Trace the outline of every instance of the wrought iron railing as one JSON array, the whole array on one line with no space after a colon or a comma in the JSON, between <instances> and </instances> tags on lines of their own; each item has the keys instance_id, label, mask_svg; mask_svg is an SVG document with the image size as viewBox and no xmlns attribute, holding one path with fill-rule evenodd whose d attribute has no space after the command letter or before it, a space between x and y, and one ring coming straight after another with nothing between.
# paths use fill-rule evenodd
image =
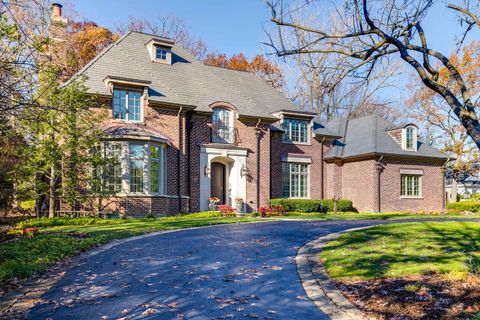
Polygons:
<instances>
[{"instance_id":1,"label":"wrought iron railing","mask_svg":"<svg viewBox=\"0 0 480 320\"><path fill-rule=\"evenodd\" d=\"M228 127L220 127L212 126L212 143L234 144L236 144L236 130L232 128Z\"/></svg>"}]
</instances>

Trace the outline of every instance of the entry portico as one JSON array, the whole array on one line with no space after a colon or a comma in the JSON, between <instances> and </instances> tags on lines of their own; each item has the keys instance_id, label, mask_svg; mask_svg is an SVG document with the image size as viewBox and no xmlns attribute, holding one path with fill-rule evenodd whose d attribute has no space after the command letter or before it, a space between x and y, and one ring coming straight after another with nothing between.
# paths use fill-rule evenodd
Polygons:
<instances>
[{"instance_id":1,"label":"entry portico","mask_svg":"<svg viewBox=\"0 0 480 320\"><path fill-rule=\"evenodd\" d=\"M248 150L249 149L230 145L221 145L217 144L213 145L208 144L200 145L200 170L201 174L200 181L200 196L201 202L200 206L202 211L208 211L208 199L211 197L218 197L222 203L233 205L236 197L246 199L247 165L246 161Z\"/></svg>"}]
</instances>

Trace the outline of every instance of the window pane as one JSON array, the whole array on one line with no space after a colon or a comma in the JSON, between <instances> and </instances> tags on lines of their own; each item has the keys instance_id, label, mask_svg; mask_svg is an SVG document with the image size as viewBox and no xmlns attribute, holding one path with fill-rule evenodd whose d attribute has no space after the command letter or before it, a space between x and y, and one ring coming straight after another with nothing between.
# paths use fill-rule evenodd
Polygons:
<instances>
[{"instance_id":1,"label":"window pane","mask_svg":"<svg viewBox=\"0 0 480 320\"><path fill-rule=\"evenodd\" d=\"M167 51L165 49L157 48L156 51L156 59L159 60L166 60L167 55Z\"/></svg>"},{"instance_id":2,"label":"window pane","mask_svg":"<svg viewBox=\"0 0 480 320\"><path fill-rule=\"evenodd\" d=\"M160 171L159 152L160 148L157 146L150 146L150 171L149 169L150 177L150 192L154 193L158 193L160 188L159 180L160 178Z\"/></svg>"},{"instance_id":3,"label":"window pane","mask_svg":"<svg viewBox=\"0 0 480 320\"><path fill-rule=\"evenodd\" d=\"M285 132L283 135L283 141L299 142L304 143L308 142L308 122L304 120L292 119L284 119L282 124L282 128Z\"/></svg>"},{"instance_id":4,"label":"window pane","mask_svg":"<svg viewBox=\"0 0 480 320\"><path fill-rule=\"evenodd\" d=\"M140 121L140 116L141 98L142 94L140 92L136 91L129 91L128 94L128 120L133 121Z\"/></svg>"},{"instance_id":5,"label":"window pane","mask_svg":"<svg viewBox=\"0 0 480 320\"><path fill-rule=\"evenodd\" d=\"M420 182L421 176L419 175L401 175L401 196L420 196Z\"/></svg>"},{"instance_id":6,"label":"window pane","mask_svg":"<svg viewBox=\"0 0 480 320\"><path fill-rule=\"evenodd\" d=\"M144 145L132 144L130 146L130 192L144 192L144 178L143 180L145 166L144 153Z\"/></svg>"},{"instance_id":7,"label":"window pane","mask_svg":"<svg viewBox=\"0 0 480 320\"><path fill-rule=\"evenodd\" d=\"M290 175L289 164L284 162L282 164L282 197L290 197Z\"/></svg>"},{"instance_id":8,"label":"window pane","mask_svg":"<svg viewBox=\"0 0 480 320\"><path fill-rule=\"evenodd\" d=\"M124 90L115 89L113 95L113 118L116 119L125 119L126 117L126 109L127 111L126 102L126 91Z\"/></svg>"}]
</instances>

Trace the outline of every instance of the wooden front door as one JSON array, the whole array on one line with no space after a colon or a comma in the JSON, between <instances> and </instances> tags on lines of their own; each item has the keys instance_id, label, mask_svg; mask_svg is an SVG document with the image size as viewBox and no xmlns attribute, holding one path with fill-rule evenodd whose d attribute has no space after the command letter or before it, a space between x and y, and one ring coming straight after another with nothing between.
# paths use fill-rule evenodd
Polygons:
<instances>
[{"instance_id":1,"label":"wooden front door","mask_svg":"<svg viewBox=\"0 0 480 320\"><path fill-rule=\"evenodd\" d=\"M216 197L220 199L220 204L226 204L226 199L225 176L226 168L224 164L213 162L211 165L211 197Z\"/></svg>"}]
</instances>

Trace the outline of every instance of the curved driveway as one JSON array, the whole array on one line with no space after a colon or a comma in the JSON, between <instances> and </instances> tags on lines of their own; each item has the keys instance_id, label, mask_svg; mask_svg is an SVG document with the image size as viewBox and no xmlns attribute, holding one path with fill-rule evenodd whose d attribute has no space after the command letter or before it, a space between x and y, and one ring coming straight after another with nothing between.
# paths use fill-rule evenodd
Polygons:
<instances>
[{"instance_id":1,"label":"curved driveway","mask_svg":"<svg viewBox=\"0 0 480 320\"><path fill-rule=\"evenodd\" d=\"M131 319L135 318L166 319L320 319L328 318L306 296L296 271L295 257L297 251L305 242L330 233L350 228L379 224L379 221L281 221L266 223L225 225L167 233L126 242L89 258L82 264L72 269L43 297L46 302L35 307L29 315L29 319Z\"/></svg>"}]
</instances>

